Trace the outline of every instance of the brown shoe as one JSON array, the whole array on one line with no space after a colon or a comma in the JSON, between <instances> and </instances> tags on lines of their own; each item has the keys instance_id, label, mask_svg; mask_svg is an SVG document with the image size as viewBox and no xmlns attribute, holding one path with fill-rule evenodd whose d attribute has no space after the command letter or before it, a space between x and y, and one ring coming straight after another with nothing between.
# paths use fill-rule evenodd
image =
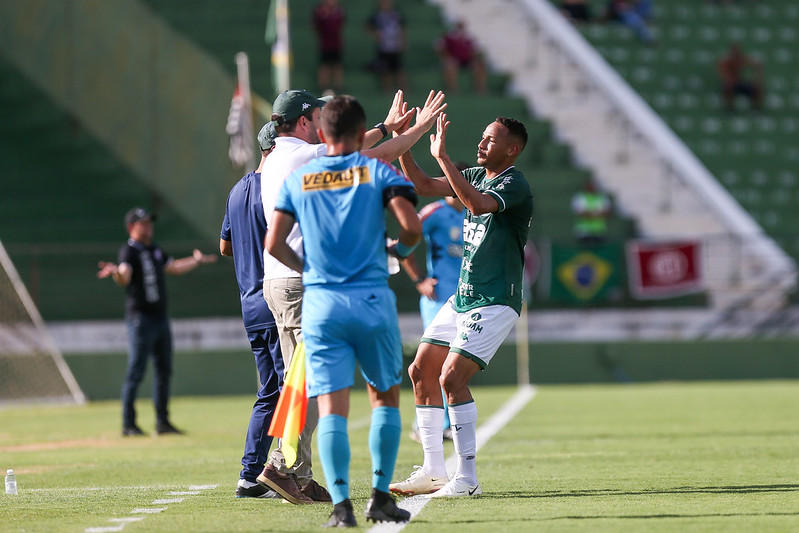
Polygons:
<instances>
[{"instance_id":1,"label":"brown shoe","mask_svg":"<svg viewBox=\"0 0 799 533\"><path fill-rule=\"evenodd\" d=\"M257 482L262 485L273 490L286 500L294 504L308 504L315 502L304 494L303 494L294 474L284 475L278 473L275 467L271 463L266 465L263 471L257 478Z\"/></svg>"},{"instance_id":2,"label":"brown shoe","mask_svg":"<svg viewBox=\"0 0 799 533\"><path fill-rule=\"evenodd\" d=\"M332 499L328 491L314 480L312 479L306 486L301 489L302 493L315 502L319 502L332 503Z\"/></svg>"}]
</instances>

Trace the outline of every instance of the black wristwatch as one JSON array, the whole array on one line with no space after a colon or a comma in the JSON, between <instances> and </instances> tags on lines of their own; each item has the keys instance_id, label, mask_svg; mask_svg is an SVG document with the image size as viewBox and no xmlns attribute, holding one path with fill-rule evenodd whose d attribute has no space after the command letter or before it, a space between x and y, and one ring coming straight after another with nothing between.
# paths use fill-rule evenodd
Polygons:
<instances>
[{"instance_id":1,"label":"black wristwatch","mask_svg":"<svg viewBox=\"0 0 799 533\"><path fill-rule=\"evenodd\" d=\"M382 122L379 123L372 127L380 130L383 136L383 138L387 137L389 133L384 123Z\"/></svg>"},{"instance_id":2,"label":"black wristwatch","mask_svg":"<svg viewBox=\"0 0 799 533\"><path fill-rule=\"evenodd\" d=\"M420 277L414 280L414 284L418 285L426 279L426 277Z\"/></svg>"}]
</instances>

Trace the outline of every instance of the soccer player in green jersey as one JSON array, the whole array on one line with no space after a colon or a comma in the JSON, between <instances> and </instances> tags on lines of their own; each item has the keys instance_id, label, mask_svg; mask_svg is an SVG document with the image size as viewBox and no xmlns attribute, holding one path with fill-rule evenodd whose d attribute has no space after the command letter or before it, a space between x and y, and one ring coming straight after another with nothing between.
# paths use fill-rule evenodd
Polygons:
<instances>
[{"instance_id":1,"label":"soccer player in green jersey","mask_svg":"<svg viewBox=\"0 0 799 533\"><path fill-rule=\"evenodd\" d=\"M475 462L477 409L468 385L471 378L486 367L512 328L520 312L522 296L523 251L533 211L533 199L529 184L514 164L527 142L527 133L523 123L510 118L499 117L485 128L477 150L477 166L459 172L446 151L447 116L443 114L437 118L437 132L431 135L430 151L444 173L444 177L431 178L418 165L408 151L399 158L402 168L422 196L457 196L466 208L463 227L464 247L457 292L442 308L425 330L409 373L413 384L420 437L424 453L424 464L406 480L391 484L390 491L401 495L429 494L433 497L475 496L483 492L477 479ZM445 467L442 423L445 407L449 414L458 461L457 472L449 480ZM443 406L439 386L443 387L447 405Z\"/></svg>"}]
</instances>

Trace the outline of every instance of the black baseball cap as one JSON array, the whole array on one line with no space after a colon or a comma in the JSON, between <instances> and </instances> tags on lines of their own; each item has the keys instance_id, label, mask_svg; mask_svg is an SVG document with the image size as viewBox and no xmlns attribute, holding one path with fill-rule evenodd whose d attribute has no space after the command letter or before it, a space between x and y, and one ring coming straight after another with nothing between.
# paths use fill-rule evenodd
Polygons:
<instances>
[{"instance_id":1,"label":"black baseball cap","mask_svg":"<svg viewBox=\"0 0 799 533\"><path fill-rule=\"evenodd\" d=\"M148 212L146 209L139 207L135 207L128 211L125 216L124 219L125 226L126 228L132 224L144 220L156 221L157 216Z\"/></svg>"}]
</instances>

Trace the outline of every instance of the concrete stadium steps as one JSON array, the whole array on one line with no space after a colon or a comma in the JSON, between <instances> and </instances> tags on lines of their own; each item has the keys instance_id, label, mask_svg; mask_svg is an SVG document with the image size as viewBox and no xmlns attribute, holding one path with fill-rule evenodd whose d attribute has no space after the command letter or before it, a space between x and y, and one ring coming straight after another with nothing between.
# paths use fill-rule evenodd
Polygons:
<instances>
[{"instance_id":1,"label":"concrete stadium steps","mask_svg":"<svg viewBox=\"0 0 799 533\"><path fill-rule=\"evenodd\" d=\"M674 0L656 5L656 18L651 27L659 34L660 46L656 49L639 46L628 30L620 25L587 25L582 32L616 69L650 104L691 148L741 204L794 258L799 258L799 247L795 229L799 224L799 213L789 207L799 199L794 197L799 174L796 170L799 152L793 140L799 130L799 91L796 84L795 68L799 38L799 6L791 2L766 2L725 5L701 4L687 0ZM766 88L765 113L753 114L742 99L737 102L740 111L728 114L722 110L714 64L732 41L741 42L745 50L761 60L765 66Z\"/></svg>"}]
</instances>

